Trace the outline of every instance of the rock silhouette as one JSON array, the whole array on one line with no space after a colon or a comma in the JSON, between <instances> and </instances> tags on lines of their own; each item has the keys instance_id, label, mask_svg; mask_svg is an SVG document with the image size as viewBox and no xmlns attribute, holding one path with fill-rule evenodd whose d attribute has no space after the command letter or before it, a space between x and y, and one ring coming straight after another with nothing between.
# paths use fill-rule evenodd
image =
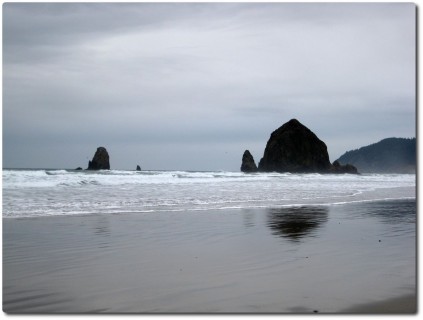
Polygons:
<instances>
[{"instance_id":1,"label":"rock silhouette","mask_svg":"<svg viewBox=\"0 0 423 320\"><path fill-rule=\"evenodd\" d=\"M245 150L245 151L242 158L242 162L240 170L247 173L250 172L256 172L258 169L256 165L253 157L249 151L250 150Z\"/></svg>"},{"instance_id":2,"label":"rock silhouette","mask_svg":"<svg viewBox=\"0 0 423 320\"><path fill-rule=\"evenodd\" d=\"M136 171L141 171L141 168L138 164L136 167Z\"/></svg>"},{"instance_id":3,"label":"rock silhouette","mask_svg":"<svg viewBox=\"0 0 423 320\"><path fill-rule=\"evenodd\" d=\"M296 119L292 119L273 132L268 140L263 157L260 161L258 167L259 171L270 171L298 173L309 172L327 172L331 167L326 144L317 137L313 132L303 125Z\"/></svg>"},{"instance_id":4,"label":"rock silhouette","mask_svg":"<svg viewBox=\"0 0 423 320\"><path fill-rule=\"evenodd\" d=\"M333 173L346 173L357 174L358 172L356 167L350 164L342 165L338 162L340 161L334 161L330 169L330 172Z\"/></svg>"},{"instance_id":5,"label":"rock silhouette","mask_svg":"<svg viewBox=\"0 0 423 320\"><path fill-rule=\"evenodd\" d=\"M98 147L92 160L90 161L89 162L87 170L101 170L103 169L110 170L109 155L107 151L106 148L102 147Z\"/></svg>"},{"instance_id":6,"label":"rock silhouette","mask_svg":"<svg viewBox=\"0 0 423 320\"><path fill-rule=\"evenodd\" d=\"M322 141L309 129L302 124L296 119L292 119L286 123L272 133L268 141L262 158L259 163L257 170L263 172L279 172L302 173L350 173L357 174L357 168L349 164L343 165L336 161L332 165L330 162L326 144ZM246 172L251 172L254 168L255 164L252 156L247 149L244 153L241 167L241 171Z\"/></svg>"}]
</instances>

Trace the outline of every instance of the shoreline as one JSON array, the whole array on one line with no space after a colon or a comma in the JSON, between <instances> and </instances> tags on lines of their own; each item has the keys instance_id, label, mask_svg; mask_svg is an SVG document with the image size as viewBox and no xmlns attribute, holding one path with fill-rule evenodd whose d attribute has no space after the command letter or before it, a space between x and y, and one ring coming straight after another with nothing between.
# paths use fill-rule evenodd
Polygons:
<instances>
[{"instance_id":1,"label":"shoreline","mask_svg":"<svg viewBox=\"0 0 423 320\"><path fill-rule=\"evenodd\" d=\"M106 212L82 212L62 214L34 215L12 216L2 216L2 220L13 220L47 218L56 218L60 217L64 218L98 216L107 216L132 215L136 216L138 215L178 213L191 213L213 211L221 212L228 211L234 211L234 212L246 210L267 210L288 208L309 207L334 207L377 203L382 202L392 202L417 201L416 196L402 196L400 197L387 197L372 199L362 199L327 203L323 202L308 203L276 204L272 206L262 205L243 207L239 206L223 207L186 208L170 209L158 209L130 211ZM389 189L399 189L408 190L410 187L398 187Z\"/></svg>"}]
</instances>

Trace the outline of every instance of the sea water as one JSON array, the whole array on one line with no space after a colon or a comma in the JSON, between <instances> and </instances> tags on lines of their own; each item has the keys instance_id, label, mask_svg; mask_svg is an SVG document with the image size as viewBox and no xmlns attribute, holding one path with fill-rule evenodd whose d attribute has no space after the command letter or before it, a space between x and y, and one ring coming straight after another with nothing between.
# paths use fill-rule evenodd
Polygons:
<instances>
[{"instance_id":1,"label":"sea water","mask_svg":"<svg viewBox=\"0 0 423 320\"><path fill-rule=\"evenodd\" d=\"M83 214L138 213L151 213L165 211L190 211L194 210L264 208L310 205L329 205L356 202L395 199L404 199L415 198L416 177L411 174L366 174L358 175L344 174L332 175L275 173L207 172L172 171L127 171L115 170L93 171L61 170L7 170L3 171L3 218L12 218Z\"/></svg>"},{"instance_id":2,"label":"sea water","mask_svg":"<svg viewBox=\"0 0 423 320\"><path fill-rule=\"evenodd\" d=\"M376 174L336 175L269 173L161 171L142 171L6 170L3 174L3 311L7 313L309 313L341 313L356 305L379 302L400 297L414 304L405 312L415 312L416 281L416 175ZM372 309L384 313L383 309Z\"/></svg>"}]
</instances>

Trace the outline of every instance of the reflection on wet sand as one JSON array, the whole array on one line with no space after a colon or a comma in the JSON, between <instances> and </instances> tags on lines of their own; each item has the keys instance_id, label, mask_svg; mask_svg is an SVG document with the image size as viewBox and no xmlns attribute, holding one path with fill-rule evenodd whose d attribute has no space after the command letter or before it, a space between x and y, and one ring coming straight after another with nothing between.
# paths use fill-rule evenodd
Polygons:
<instances>
[{"instance_id":1,"label":"reflection on wet sand","mask_svg":"<svg viewBox=\"0 0 423 320\"><path fill-rule=\"evenodd\" d=\"M98 244L98 248L108 248L112 245L110 241L111 233L108 217L104 216L99 216L98 219L94 220L95 226L94 224L93 231L94 235L98 236L97 238Z\"/></svg>"},{"instance_id":2,"label":"reflection on wet sand","mask_svg":"<svg viewBox=\"0 0 423 320\"><path fill-rule=\"evenodd\" d=\"M293 208L210 211L165 212L154 214L127 214L32 218L28 219L3 219L3 311L7 313L61 313L119 313L170 314L217 313L221 314L248 313L319 313L379 313L414 312L416 283L416 228L404 216L416 216L408 212L411 206L416 207L414 200L391 202L391 209L387 202L324 206L306 206ZM402 212L396 224L389 224L374 216L375 211L392 218L396 212ZM394 301L392 297L408 296Z\"/></svg>"},{"instance_id":3,"label":"reflection on wet sand","mask_svg":"<svg viewBox=\"0 0 423 320\"><path fill-rule=\"evenodd\" d=\"M307 237L313 236L322 225L322 224L328 221L328 207L319 207L304 206L298 207L272 208L268 210L268 221L267 225L271 229L273 234L290 240L295 242Z\"/></svg>"},{"instance_id":4,"label":"reflection on wet sand","mask_svg":"<svg viewBox=\"0 0 423 320\"><path fill-rule=\"evenodd\" d=\"M398 200L396 201L383 201L372 203L371 210L364 210L364 208L368 208L368 204L360 204L355 207L356 213L362 217L366 218L369 217L374 217L380 219L381 222L388 224L397 225L401 223L415 223L417 207L416 202L411 201L407 200ZM399 207L394 204L402 202L402 206Z\"/></svg>"}]
</instances>

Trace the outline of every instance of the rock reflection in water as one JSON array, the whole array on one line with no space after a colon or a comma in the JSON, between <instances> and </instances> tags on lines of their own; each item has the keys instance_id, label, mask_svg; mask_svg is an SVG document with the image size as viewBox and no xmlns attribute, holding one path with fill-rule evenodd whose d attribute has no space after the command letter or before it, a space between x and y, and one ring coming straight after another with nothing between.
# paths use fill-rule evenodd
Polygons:
<instances>
[{"instance_id":1,"label":"rock reflection in water","mask_svg":"<svg viewBox=\"0 0 423 320\"><path fill-rule=\"evenodd\" d=\"M359 204L355 206L355 212L364 219L370 216L377 218L382 222L387 224L396 225L401 225L405 223L415 223L416 219L416 214L417 208L416 201L412 199L404 199L406 200L387 201L383 201L363 204ZM398 206L398 203L401 203L401 206ZM367 207L367 210L363 209Z\"/></svg>"},{"instance_id":2,"label":"rock reflection in water","mask_svg":"<svg viewBox=\"0 0 423 320\"><path fill-rule=\"evenodd\" d=\"M303 207L273 208L268 210L268 221L267 225L271 229L273 234L296 242L306 237L313 236L323 223L327 222L328 216L328 207L321 207L301 206Z\"/></svg>"}]
</instances>

